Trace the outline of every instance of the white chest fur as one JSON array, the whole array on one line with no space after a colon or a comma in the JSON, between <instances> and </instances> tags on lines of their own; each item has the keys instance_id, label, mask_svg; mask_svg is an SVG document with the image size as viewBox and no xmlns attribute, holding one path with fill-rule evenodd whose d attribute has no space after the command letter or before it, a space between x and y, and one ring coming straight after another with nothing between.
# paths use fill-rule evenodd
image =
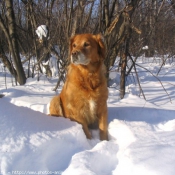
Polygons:
<instances>
[{"instance_id":1,"label":"white chest fur","mask_svg":"<svg viewBox=\"0 0 175 175\"><path fill-rule=\"evenodd\" d=\"M96 102L94 100L90 99L89 101L89 105L90 111L93 117L94 113L95 115L96 107Z\"/></svg>"}]
</instances>

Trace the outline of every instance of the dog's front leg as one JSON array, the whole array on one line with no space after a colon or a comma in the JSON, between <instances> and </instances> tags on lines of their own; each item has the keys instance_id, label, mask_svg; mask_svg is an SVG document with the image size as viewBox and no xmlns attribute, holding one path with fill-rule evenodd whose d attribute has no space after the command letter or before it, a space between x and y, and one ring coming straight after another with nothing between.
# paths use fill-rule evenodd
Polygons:
<instances>
[{"instance_id":1,"label":"dog's front leg","mask_svg":"<svg viewBox=\"0 0 175 175\"><path fill-rule=\"evenodd\" d=\"M75 120L76 119L72 119L82 125L82 127L87 139L91 139L92 137L90 132L88 128L88 126L86 122L87 121L82 120L84 119L80 120L81 118L80 117L78 118Z\"/></svg>"},{"instance_id":2,"label":"dog's front leg","mask_svg":"<svg viewBox=\"0 0 175 175\"><path fill-rule=\"evenodd\" d=\"M87 138L87 139L91 139L92 137L90 132L89 131L87 124L82 124L84 132Z\"/></svg>"},{"instance_id":3,"label":"dog's front leg","mask_svg":"<svg viewBox=\"0 0 175 175\"><path fill-rule=\"evenodd\" d=\"M100 140L108 140L108 130L107 125L108 121L107 112L107 106L106 109L102 110L104 111L100 114L99 120L99 124L100 136Z\"/></svg>"}]
</instances>

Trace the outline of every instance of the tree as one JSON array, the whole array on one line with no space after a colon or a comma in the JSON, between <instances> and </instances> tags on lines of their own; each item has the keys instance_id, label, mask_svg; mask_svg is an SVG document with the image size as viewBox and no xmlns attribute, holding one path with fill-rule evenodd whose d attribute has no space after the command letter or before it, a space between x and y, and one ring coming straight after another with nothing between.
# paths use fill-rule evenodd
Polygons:
<instances>
[{"instance_id":1,"label":"tree","mask_svg":"<svg viewBox=\"0 0 175 175\"><path fill-rule=\"evenodd\" d=\"M7 39L9 47L9 49L12 55L14 64L15 66L15 70L14 74L16 79L20 85L22 85L26 83L26 79L23 67L21 62L19 50L18 46L17 35L15 23L15 17L13 8L13 4L12 0L5 0L6 10L6 15L7 23L5 26L5 22L0 14L0 26L4 33Z\"/></svg>"}]
</instances>

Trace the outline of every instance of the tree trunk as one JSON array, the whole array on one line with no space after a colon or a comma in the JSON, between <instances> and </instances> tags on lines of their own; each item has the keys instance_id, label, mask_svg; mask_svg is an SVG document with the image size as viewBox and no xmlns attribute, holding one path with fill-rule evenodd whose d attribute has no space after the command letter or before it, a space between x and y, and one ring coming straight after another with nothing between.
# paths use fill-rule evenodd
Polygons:
<instances>
[{"instance_id":1,"label":"tree trunk","mask_svg":"<svg viewBox=\"0 0 175 175\"><path fill-rule=\"evenodd\" d=\"M123 99L125 94L125 75L126 71L127 57L126 53L123 53L121 60L121 70L120 85L120 98Z\"/></svg>"},{"instance_id":2,"label":"tree trunk","mask_svg":"<svg viewBox=\"0 0 175 175\"><path fill-rule=\"evenodd\" d=\"M8 29L10 38L12 45L11 50L10 48L13 58L13 59L15 66L17 75L16 77L19 84L22 85L26 83L26 79L23 67L22 66L22 65L19 52L18 44L17 39L17 35L15 25L15 17L13 9L13 4L12 0L7 0L5 1L6 3L7 16L8 24Z\"/></svg>"},{"instance_id":3,"label":"tree trunk","mask_svg":"<svg viewBox=\"0 0 175 175\"><path fill-rule=\"evenodd\" d=\"M123 99L125 95L125 84L126 74L127 58L129 51L129 41L130 37L131 29L128 28L127 30L128 36L125 40L124 42L124 46L122 51L121 52L122 56L121 57L121 70L120 85L120 98Z\"/></svg>"},{"instance_id":4,"label":"tree trunk","mask_svg":"<svg viewBox=\"0 0 175 175\"><path fill-rule=\"evenodd\" d=\"M2 63L3 61L4 66L8 68L9 72L15 77L16 77L16 71L11 63L8 59L7 56L6 56L1 43L0 44L0 56Z\"/></svg>"}]
</instances>

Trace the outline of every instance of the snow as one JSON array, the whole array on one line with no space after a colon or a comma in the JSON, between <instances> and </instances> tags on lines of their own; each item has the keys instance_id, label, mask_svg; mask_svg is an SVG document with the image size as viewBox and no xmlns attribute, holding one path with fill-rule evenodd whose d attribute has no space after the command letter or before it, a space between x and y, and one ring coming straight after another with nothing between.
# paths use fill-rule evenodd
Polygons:
<instances>
[{"instance_id":1,"label":"snow","mask_svg":"<svg viewBox=\"0 0 175 175\"><path fill-rule=\"evenodd\" d=\"M47 27L46 25L42 25L38 26L38 28L36 29L36 33L38 36L38 38L42 40L44 38L42 37L47 37L48 32Z\"/></svg>"},{"instance_id":2,"label":"snow","mask_svg":"<svg viewBox=\"0 0 175 175\"><path fill-rule=\"evenodd\" d=\"M56 57L52 55L52 57L50 59L49 64L52 74L53 78L54 77L58 76L58 71L57 66L58 68L57 63L57 58Z\"/></svg>"},{"instance_id":3,"label":"snow","mask_svg":"<svg viewBox=\"0 0 175 175\"><path fill-rule=\"evenodd\" d=\"M156 175L175 175L175 168L174 164L175 160L175 85L175 68L173 64L166 64L159 74L159 77L171 98L169 98L158 81L149 73L138 67L138 72L143 90L146 97L145 101L138 87L137 83L133 82L133 77L129 77L127 83L127 92L124 99L119 100L119 92L115 86L118 83L119 73L114 71L110 76L112 84L109 89L108 108L108 124L109 141L99 141L98 130L91 130L93 137L92 141L86 138L81 126L77 123L61 117L52 117L48 116L48 105L52 97L61 91L61 87L55 92L51 91L57 82L57 77L48 80L45 76L41 76L39 81L35 78L28 78L27 83L23 86L12 86L10 73L6 73L7 81L7 90L5 84L5 74L3 71L3 65L0 65L0 93L5 95L0 101L0 174L6 175L9 174L51 174L74 175ZM159 67L156 63L143 63L140 58L140 64L150 70L156 75Z\"/></svg>"},{"instance_id":4,"label":"snow","mask_svg":"<svg viewBox=\"0 0 175 175\"><path fill-rule=\"evenodd\" d=\"M148 50L148 46L147 45L142 48L144 50Z\"/></svg>"}]
</instances>

